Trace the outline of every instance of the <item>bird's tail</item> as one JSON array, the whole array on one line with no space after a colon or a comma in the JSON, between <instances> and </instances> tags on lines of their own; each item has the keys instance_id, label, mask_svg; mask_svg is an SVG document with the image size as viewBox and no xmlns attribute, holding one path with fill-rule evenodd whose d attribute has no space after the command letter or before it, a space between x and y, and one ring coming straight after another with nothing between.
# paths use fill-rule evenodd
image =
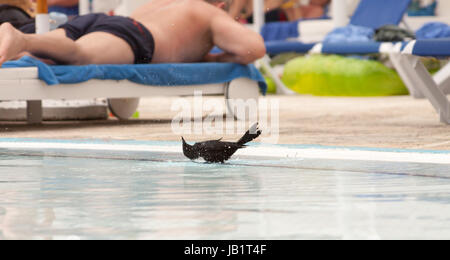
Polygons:
<instances>
[{"instance_id":1,"label":"bird's tail","mask_svg":"<svg viewBox=\"0 0 450 260\"><path fill-rule=\"evenodd\" d=\"M262 133L261 129L260 131L259 128L258 123L257 123L253 125L245 134L237 143L239 145L245 145L245 144L254 140L259 137Z\"/></svg>"}]
</instances>

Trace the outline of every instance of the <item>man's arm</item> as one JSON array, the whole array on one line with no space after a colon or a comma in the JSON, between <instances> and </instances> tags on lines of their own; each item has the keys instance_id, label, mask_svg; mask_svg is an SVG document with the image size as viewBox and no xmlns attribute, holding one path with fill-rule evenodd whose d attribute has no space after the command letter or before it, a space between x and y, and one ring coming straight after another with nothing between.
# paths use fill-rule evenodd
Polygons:
<instances>
[{"instance_id":1,"label":"man's arm","mask_svg":"<svg viewBox=\"0 0 450 260\"><path fill-rule=\"evenodd\" d=\"M226 53L215 55L208 55L206 58L207 61L223 62L230 62L243 64L247 64L251 63L265 55L266 51L263 39L259 34L237 22L225 13L224 13L212 18L211 27L214 44Z\"/></svg>"}]
</instances>

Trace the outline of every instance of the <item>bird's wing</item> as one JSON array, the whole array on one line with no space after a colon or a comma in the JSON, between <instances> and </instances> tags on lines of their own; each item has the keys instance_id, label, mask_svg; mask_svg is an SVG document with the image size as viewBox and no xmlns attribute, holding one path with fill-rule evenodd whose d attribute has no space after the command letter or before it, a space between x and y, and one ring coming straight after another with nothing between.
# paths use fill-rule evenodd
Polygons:
<instances>
[{"instance_id":1,"label":"bird's wing","mask_svg":"<svg viewBox=\"0 0 450 260\"><path fill-rule=\"evenodd\" d=\"M199 144L199 148L204 152L223 152L229 150L235 150L241 148L243 148L236 143L229 142L213 141L209 141Z\"/></svg>"}]
</instances>

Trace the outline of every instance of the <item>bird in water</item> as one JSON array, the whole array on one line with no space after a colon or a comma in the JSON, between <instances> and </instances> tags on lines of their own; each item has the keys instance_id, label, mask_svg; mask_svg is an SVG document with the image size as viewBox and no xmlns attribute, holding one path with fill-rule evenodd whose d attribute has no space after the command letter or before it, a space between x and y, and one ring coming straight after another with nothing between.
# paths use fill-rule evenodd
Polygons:
<instances>
[{"instance_id":1,"label":"bird in water","mask_svg":"<svg viewBox=\"0 0 450 260\"><path fill-rule=\"evenodd\" d=\"M185 139L182 136L183 148L183 152L186 157L192 160L203 158L206 162L213 163L224 163L238 150L246 147L246 144L254 140L260 136L262 132L258 127L258 123L257 123L251 127L239 141L235 142L221 142L222 139L202 142L194 144L193 146L186 143Z\"/></svg>"}]
</instances>

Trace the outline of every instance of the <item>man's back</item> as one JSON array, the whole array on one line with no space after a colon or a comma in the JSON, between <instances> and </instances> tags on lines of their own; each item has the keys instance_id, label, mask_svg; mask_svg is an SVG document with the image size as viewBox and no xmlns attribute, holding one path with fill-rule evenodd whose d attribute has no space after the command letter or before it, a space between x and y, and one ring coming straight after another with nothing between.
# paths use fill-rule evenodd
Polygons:
<instances>
[{"instance_id":1,"label":"man's back","mask_svg":"<svg viewBox=\"0 0 450 260\"><path fill-rule=\"evenodd\" d=\"M255 33L236 23L226 12L202 0L154 0L143 6L134 12L131 17L144 25L152 34L155 40L155 51L153 59L153 63L170 62L197 62L203 60L210 51L214 45L219 45L215 38L214 23L219 23L223 24L215 27L226 26L227 23L232 23L228 30L233 30L237 25L239 29L236 33L253 34ZM226 48L228 46L218 46Z\"/></svg>"},{"instance_id":2,"label":"man's back","mask_svg":"<svg viewBox=\"0 0 450 260\"><path fill-rule=\"evenodd\" d=\"M207 3L201 1L191 0L155 0L143 6L133 13L131 17L144 25L152 34L155 40L155 51L153 59L154 63L165 62L195 62L207 54L212 47L211 36L208 34L210 19L207 15L199 15L198 6L211 12L218 13L223 11Z\"/></svg>"}]
</instances>

